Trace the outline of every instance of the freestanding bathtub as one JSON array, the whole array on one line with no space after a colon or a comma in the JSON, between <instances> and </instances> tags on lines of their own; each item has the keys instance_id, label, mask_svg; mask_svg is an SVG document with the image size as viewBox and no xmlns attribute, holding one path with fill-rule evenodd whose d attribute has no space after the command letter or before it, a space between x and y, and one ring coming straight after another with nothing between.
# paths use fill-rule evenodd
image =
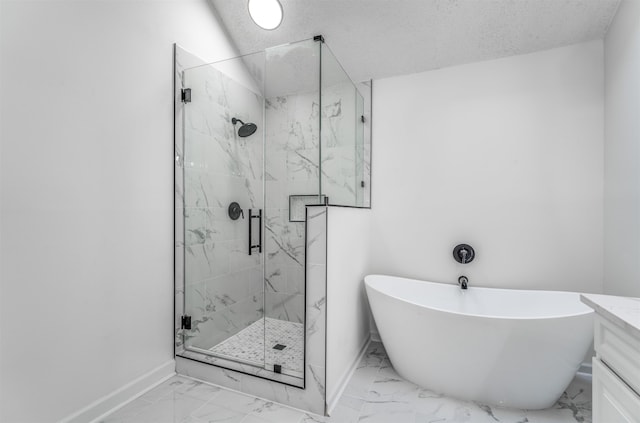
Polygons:
<instances>
[{"instance_id":1,"label":"freestanding bathtub","mask_svg":"<svg viewBox=\"0 0 640 423\"><path fill-rule=\"evenodd\" d=\"M392 364L400 376L427 389L457 398L506 407L525 409L540 409L552 407L572 380L593 340L593 310L580 302L578 293L567 292L516 290L470 287L465 291L456 285L421 281L389 276L370 275L365 277L366 290L377 327Z\"/></svg>"}]
</instances>

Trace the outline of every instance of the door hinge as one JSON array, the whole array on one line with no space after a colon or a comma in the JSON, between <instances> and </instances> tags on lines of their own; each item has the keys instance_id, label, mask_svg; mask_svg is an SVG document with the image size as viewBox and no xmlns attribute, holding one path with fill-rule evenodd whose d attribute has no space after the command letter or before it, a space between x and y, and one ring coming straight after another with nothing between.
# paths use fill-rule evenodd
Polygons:
<instances>
[{"instance_id":1,"label":"door hinge","mask_svg":"<svg viewBox=\"0 0 640 423\"><path fill-rule=\"evenodd\" d=\"M191 316L190 316L185 315L181 316L181 328L184 329L191 330Z\"/></svg>"},{"instance_id":2,"label":"door hinge","mask_svg":"<svg viewBox=\"0 0 640 423\"><path fill-rule=\"evenodd\" d=\"M190 103L191 101L191 89L189 88L185 88L181 90L181 101L184 103Z\"/></svg>"},{"instance_id":3,"label":"door hinge","mask_svg":"<svg viewBox=\"0 0 640 423\"><path fill-rule=\"evenodd\" d=\"M361 115L361 122L364 123L365 123L365 116L363 115Z\"/></svg>"}]
</instances>

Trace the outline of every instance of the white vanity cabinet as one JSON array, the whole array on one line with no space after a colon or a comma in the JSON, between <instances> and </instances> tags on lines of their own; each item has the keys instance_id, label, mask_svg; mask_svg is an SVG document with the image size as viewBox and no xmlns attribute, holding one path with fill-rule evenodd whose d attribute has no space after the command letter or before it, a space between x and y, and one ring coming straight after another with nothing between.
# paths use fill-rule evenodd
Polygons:
<instances>
[{"instance_id":1,"label":"white vanity cabinet","mask_svg":"<svg viewBox=\"0 0 640 423\"><path fill-rule=\"evenodd\" d=\"M593 422L597 423L640 422L640 397L634 392L619 378L598 359L594 359L593 368Z\"/></svg>"},{"instance_id":2,"label":"white vanity cabinet","mask_svg":"<svg viewBox=\"0 0 640 423\"><path fill-rule=\"evenodd\" d=\"M640 423L640 299L588 294L582 296L582 301L596 310L594 334L594 343L596 355L593 360L593 423Z\"/></svg>"}]
</instances>

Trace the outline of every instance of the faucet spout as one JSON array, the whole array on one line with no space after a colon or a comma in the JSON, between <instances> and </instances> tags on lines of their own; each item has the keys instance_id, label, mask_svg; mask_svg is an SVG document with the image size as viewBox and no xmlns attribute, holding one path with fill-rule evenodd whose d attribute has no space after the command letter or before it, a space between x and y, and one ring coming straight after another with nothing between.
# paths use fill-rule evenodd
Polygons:
<instances>
[{"instance_id":1,"label":"faucet spout","mask_svg":"<svg viewBox=\"0 0 640 423\"><path fill-rule=\"evenodd\" d=\"M461 276L458 278L458 282L462 290L467 290L468 286L468 278L465 276Z\"/></svg>"}]
</instances>

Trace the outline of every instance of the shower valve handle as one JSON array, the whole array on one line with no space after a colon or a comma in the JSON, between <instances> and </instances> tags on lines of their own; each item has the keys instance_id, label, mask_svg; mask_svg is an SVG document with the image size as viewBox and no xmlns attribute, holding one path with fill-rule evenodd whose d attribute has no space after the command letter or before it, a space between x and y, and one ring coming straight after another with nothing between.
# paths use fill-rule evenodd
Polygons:
<instances>
[{"instance_id":1,"label":"shower valve handle","mask_svg":"<svg viewBox=\"0 0 640 423\"><path fill-rule=\"evenodd\" d=\"M471 262L475 257L475 251L470 245L466 244L458 244L453 251L453 256L455 260L459 263L463 264L467 264Z\"/></svg>"},{"instance_id":2,"label":"shower valve handle","mask_svg":"<svg viewBox=\"0 0 640 423\"><path fill-rule=\"evenodd\" d=\"M237 202L233 202L229 205L228 209L228 213L229 217L233 220L237 220L240 216L244 219L244 213L242 209L238 203Z\"/></svg>"}]
</instances>

